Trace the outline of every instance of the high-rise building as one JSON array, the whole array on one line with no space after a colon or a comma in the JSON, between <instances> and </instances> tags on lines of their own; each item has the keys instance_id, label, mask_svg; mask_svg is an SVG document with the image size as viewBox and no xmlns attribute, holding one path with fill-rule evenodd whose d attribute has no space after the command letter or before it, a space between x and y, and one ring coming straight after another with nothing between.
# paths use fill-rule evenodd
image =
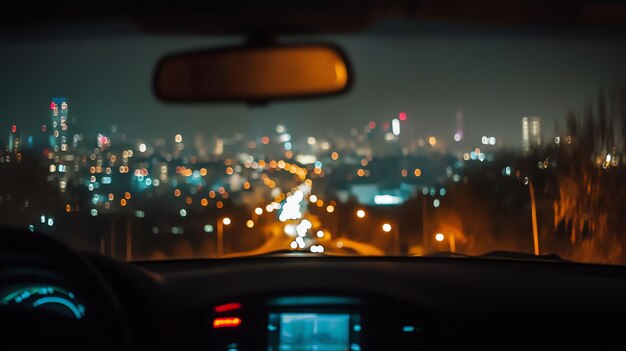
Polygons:
<instances>
[{"instance_id":1,"label":"high-rise building","mask_svg":"<svg viewBox=\"0 0 626 351\"><path fill-rule=\"evenodd\" d=\"M215 136L212 150L212 154L215 156L221 156L224 152L224 140L218 136Z\"/></svg>"},{"instance_id":2,"label":"high-rise building","mask_svg":"<svg viewBox=\"0 0 626 351\"><path fill-rule=\"evenodd\" d=\"M456 112L456 128L454 136L454 140L457 142L461 141L463 138L463 117L462 110L461 112L460 110Z\"/></svg>"},{"instance_id":3,"label":"high-rise building","mask_svg":"<svg viewBox=\"0 0 626 351\"><path fill-rule=\"evenodd\" d=\"M531 117L522 117L522 151L525 153L529 153L532 148L538 147L542 145L541 125L540 121L540 117L535 116Z\"/></svg>"},{"instance_id":4,"label":"high-rise building","mask_svg":"<svg viewBox=\"0 0 626 351\"><path fill-rule=\"evenodd\" d=\"M52 132L51 145L55 152L62 151L68 151L68 106L66 98L53 98L50 104L52 124Z\"/></svg>"}]
</instances>

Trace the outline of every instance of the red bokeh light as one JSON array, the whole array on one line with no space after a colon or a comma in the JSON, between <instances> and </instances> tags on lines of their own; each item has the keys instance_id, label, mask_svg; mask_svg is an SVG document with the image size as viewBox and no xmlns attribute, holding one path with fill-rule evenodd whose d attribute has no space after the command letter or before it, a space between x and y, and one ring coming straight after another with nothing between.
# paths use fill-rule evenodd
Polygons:
<instances>
[{"instance_id":1,"label":"red bokeh light","mask_svg":"<svg viewBox=\"0 0 626 351\"><path fill-rule=\"evenodd\" d=\"M223 312L230 311L238 309L239 309L243 306L239 303L235 303L229 303L217 306L214 308L215 312Z\"/></svg>"}]
</instances>

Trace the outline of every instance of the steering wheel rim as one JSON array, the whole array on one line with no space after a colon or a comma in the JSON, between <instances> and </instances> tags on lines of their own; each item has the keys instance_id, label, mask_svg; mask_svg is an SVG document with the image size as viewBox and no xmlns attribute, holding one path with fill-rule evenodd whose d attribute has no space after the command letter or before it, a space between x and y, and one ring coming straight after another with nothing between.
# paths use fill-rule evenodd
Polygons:
<instances>
[{"instance_id":1,"label":"steering wheel rim","mask_svg":"<svg viewBox=\"0 0 626 351\"><path fill-rule=\"evenodd\" d=\"M43 278L45 282L60 281L70 284L80 292L81 298L87 307L81 330L88 333L90 344L86 349L111 350L131 350L131 340L129 330L121 307L109 285L99 272L80 254L54 239L39 233L34 233L12 228L1 228L0 233L0 288L17 279L24 281L32 279L34 283ZM29 312L24 314L20 309L17 314L23 318L27 325L37 325L37 320L45 314ZM9 326L3 330L5 336L20 335L17 331L11 329L11 325L16 323L3 323L0 314L0 324ZM52 319L56 322L46 327L46 331L41 330L42 335L49 333L48 329L63 328L64 322L58 319ZM17 311L13 310L8 316L15 317ZM79 348L84 349L86 345L80 345ZM50 346L47 342L43 341L46 345ZM0 305L0 311L4 309Z\"/></svg>"}]
</instances>

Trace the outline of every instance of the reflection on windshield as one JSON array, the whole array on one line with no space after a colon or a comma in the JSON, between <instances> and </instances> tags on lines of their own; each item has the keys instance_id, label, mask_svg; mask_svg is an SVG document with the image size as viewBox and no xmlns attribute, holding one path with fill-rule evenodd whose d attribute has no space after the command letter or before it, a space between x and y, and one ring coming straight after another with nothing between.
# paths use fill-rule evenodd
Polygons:
<instances>
[{"instance_id":1,"label":"reflection on windshield","mask_svg":"<svg viewBox=\"0 0 626 351\"><path fill-rule=\"evenodd\" d=\"M411 123L411 113L402 111L382 121L365 121L344 134L330 136L314 135L295 140L286 125L278 125L267 135L184 135L173 133L152 141L132 140L115 127L98 135L86 135L72 126L70 99L54 97L46 107L49 115L38 130L23 130L12 124L2 152L0 203L3 223L37 232L50 233L76 246L127 259L153 259L247 255L280 250L371 255L417 255L440 251L476 254L496 249L539 253L554 252L579 261L621 262L624 220L618 209L625 209L624 154L624 89L616 89L580 114L570 113L552 134L538 116L522 117L518 126L523 146L518 152L498 147L498 136L486 135L479 140L466 140L462 110L455 113L456 130L449 136L403 134L404 126Z\"/></svg>"}]
</instances>

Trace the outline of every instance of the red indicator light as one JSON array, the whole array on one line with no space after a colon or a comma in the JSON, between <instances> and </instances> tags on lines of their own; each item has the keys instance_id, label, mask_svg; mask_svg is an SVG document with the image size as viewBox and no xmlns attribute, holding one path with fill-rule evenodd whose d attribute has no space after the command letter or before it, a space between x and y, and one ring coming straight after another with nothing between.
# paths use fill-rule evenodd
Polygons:
<instances>
[{"instance_id":1,"label":"red indicator light","mask_svg":"<svg viewBox=\"0 0 626 351\"><path fill-rule=\"evenodd\" d=\"M215 318L213 322L213 328L231 327L235 327L239 326L242 322L240 318L236 317L224 317L220 318Z\"/></svg>"},{"instance_id":2,"label":"red indicator light","mask_svg":"<svg viewBox=\"0 0 626 351\"><path fill-rule=\"evenodd\" d=\"M235 310L239 309L243 306L239 303L229 303L221 305L215 307L214 310L216 312L223 312Z\"/></svg>"},{"instance_id":3,"label":"red indicator light","mask_svg":"<svg viewBox=\"0 0 626 351\"><path fill-rule=\"evenodd\" d=\"M400 112L399 114L399 118L401 121L405 121L407 118L407 114L404 112Z\"/></svg>"},{"instance_id":4,"label":"red indicator light","mask_svg":"<svg viewBox=\"0 0 626 351\"><path fill-rule=\"evenodd\" d=\"M11 126L11 130L14 134L15 133L17 129L15 124Z\"/></svg>"}]
</instances>

